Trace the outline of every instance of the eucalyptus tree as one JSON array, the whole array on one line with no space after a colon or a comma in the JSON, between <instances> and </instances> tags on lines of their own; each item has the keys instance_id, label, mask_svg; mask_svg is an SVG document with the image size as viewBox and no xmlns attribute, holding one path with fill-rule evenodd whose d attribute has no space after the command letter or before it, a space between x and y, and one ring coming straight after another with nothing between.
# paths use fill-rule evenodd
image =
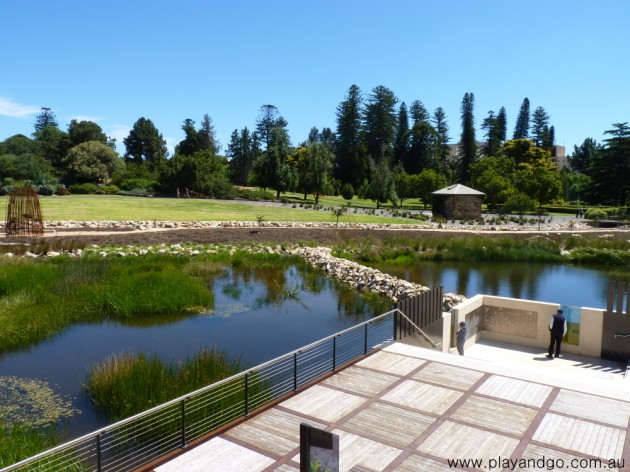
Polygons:
<instances>
[{"instance_id":1,"label":"eucalyptus tree","mask_svg":"<svg viewBox=\"0 0 630 472\"><path fill-rule=\"evenodd\" d=\"M112 147L112 142L103 131L101 127L98 124L91 121L84 120L80 121L73 119L68 126L68 135L70 148L71 147L87 142L96 141L108 145Z\"/></svg>"}]
</instances>

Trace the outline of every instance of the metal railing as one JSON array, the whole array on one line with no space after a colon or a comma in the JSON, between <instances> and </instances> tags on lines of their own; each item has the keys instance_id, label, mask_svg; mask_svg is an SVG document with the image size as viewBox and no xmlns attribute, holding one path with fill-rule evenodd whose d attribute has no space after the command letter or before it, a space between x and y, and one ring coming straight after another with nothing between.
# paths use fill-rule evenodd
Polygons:
<instances>
[{"instance_id":1,"label":"metal railing","mask_svg":"<svg viewBox=\"0 0 630 472\"><path fill-rule=\"evenodd\" d=\"M61 445L0 470L0 472L35 470L39 472L79 471L113 472L134 470L170 452L185 447L191 442L232 421L247 415L252 411L298 389L308 383L369 352L378 346L394 339L394 321L397 315L407 318L397 308L379 316L233 376Z\"/></svg>"}]
</instances>

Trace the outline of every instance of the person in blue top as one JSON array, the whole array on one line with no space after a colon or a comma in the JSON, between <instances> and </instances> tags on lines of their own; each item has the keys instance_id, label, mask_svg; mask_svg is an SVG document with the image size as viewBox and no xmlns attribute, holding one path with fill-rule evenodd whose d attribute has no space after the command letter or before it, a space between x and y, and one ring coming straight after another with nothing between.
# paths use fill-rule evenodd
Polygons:
<instances>
[{"instance_id":1,"label":"person in blue top","mask_svg":"<svg viewBox=\"0 0 630 472\"><path fill-rule=\"evenodd\" d=\"M547 358L553 358L554 346L555 348L555 356L556 358L560 356L561 344L562 339L567 331L567 323L562 310L558 309L556 314L551 317L549 323L550 337L550 341Z\"/></svg>"}]
</instances>

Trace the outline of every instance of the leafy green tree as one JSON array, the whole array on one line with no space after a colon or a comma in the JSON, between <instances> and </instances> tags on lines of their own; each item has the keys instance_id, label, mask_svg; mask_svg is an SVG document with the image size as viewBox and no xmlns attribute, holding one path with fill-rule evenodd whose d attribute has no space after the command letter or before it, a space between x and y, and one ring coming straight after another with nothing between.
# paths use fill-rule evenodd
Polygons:
<instances>
[{"instance_id":1,"label":"leafy green tree","mask_svg":"<svg viewBox=\"0 0 630 472\"><path fill-rule=\"evenodd\" d=\"M306 148L306 162L300 179L305 192L313 194L315 198L315 204L318 204L320 195L324 193L330 193L331 187L331 177L330 173L332 169L334 155L324 144L317 142L311 142Z\"/></svg>"},{"instance_id":2,"label":"leafy green tree","mask_svg":"<svg viewBox=\"0 0 630 472\"><path fill-rule=\"evenodd\" d=\"M56 126L51 125L43 128L35 133L35 138L38 144L39 148L38 154L42 155L45 158L56 168L58 172L62 172L62 161L69 149L69 138L67 133L61 130Z\"/></svg>"},{"instance_id":3,"label":"leafy green tree","mask_svg":"<svg viewBox=\"0 0 630 472\"><path fill-rule=\"evenodd\" d=\"M113 144L98 124L91 121L78 121L74 118L68 126L69 147L73 147L83 143L93 141L100 142L107 145Z\"/></svg>"},{"instance_id":4,"label":"leafy green tree","mask_svg":"<svg viewBox=\"0 0 630 472\"><path fill-rule=\"evenodd\" d=\"M27 154L38 154L39 150L39 146L36 140L31 139L26 136L21 134L17 134L8 138L4 141L0 143L0 154L12 154L16 156Z\"/></svg>"},{"instance_id":5,"label":"leafy green tree","mask_svg":"<svg viewBox=\"0 0 630 472\"><path fill-rule=\"evenodd\" d=\"M513 139L525 139L529 137L530 115L530 103L528 98L526 97L523 101L521 105L514 130Z\"/></svg>"},{"instance_id":6,"label":"leafy green tree","mask_svg":"<svg viewBox=\"0 0 630 472\"><path fill-rule=\"evenodd\" d=\"M187 189L197 194L217 198L225 198L230 196L231 186L227 179L228 165L226 158L216 155L210 150L200 150L189 156L182 154L175 154L173 158L168 161L160 183L163 189L173 193L178 189L183 193Z\"/></svg>"},{"instance_id":7,"label":"leafy green tree","mask_svg":"<svg viewBox=\"0 0 630 472\"><path fill-rule=\"evenodd\" d=\"M366 197L375 202L377 210L383 204L390 200L395 201L397 198L395 190L395 181L394 174L389 168L388 162L385 160L378 162L371 161L371 180L367 188Z\"/></svg>"},{"instance_id":8,"label":"leafy green tree","mask_svg":"<svg viewBox=\"0 0 630 472\"><path fill-rule=\"evenodd\" d=\"M175 155L192 156L198 149L197 145L198 139L198 133L195 127L195 122L191 119L185 119L181 127L186 137L175 146Z\"/></svg>"},{"instance_id":9,"label":"leafy green tree","mask_svg":"<svg viewBox=\"0 0 630 472\"><path fill-rule=\"evenodd\" d=\"M500 151L500 153L512 159L517 166L526 163L534 163L539 160L549 158L551 157L551 151L535 146L532 140L528 139L513 139L505 142Z\"/></svg>"},{"instance_id":10,"label":"leafy green tree","mask_svg":"<svg viewBox=\"0 0 630 472\"><path fill-rule=\"evenodd\" d=\"M462 131L460 141L459 153L460 161L460 173L459 171L460 182L464 184L468 183L470 178L470 167L476 158L477 152L477 147L475 135L474 116L474 97L473 93L466 93L462 101L461 108Z\"/></svg>"},{"instance_id":11,"label":"leafy green tree","mask_svg":"<svg viewBox=\"0 0 630 472\"><path fill-rule=\"evenodd\" d=\"M506 211L515 213L522 217L526 212L530 212L535 210L535 202L529 196L522 193L517 193L510 196L506 199L504 207Z\"/></svg>"},{"instance_id":12,"label":"leafy green tree","mask_svg":"<svg viewBox=\"0 0 630 472\"><path fill-rule=\"evenodd\" d=\"M447 183L446 177L433 169L424 169L417 177L415 180L416 184L416 188L415 192L424 205L425 210L432 201L432 192L433 192L445 187Z\"/></svg>"},{"instance_id":13,"label":"leafy green tree","mask_svg":"<svg viewBox=\"0 0 630 472\"><path fill-rule=\"evenodd\" d=\"M53 169L49 161L38 155L34 154L25 154L17 155L10 153L6 154L0 154L0 179L10 178L16 180L25 181L29 181L37 185L42 185L56 181Z\"/></svg>"},{"instance_id":14,"label":"leafy green tree","mask_svg":"<svg viewBox=\"0 0 630 472\"><path fill-rule=\"evenodd\" d=\"M123 141L126 148L126 152L124 156L126 162L132 162L138 164L146 163L150 169L160 169L164 163L168 154L166 146L166 141L150 119L140 117L134 124L129 134Z\"/></svg>"},{"instance_id":15,"label":"leafy green tree","mask_svg":"<svg viewBox=\"0 0 630 472\"><path fill-rule=\"evenodd\" d=\"M591 178L587 175L571 172L570 172L565 167L561 172L564 201L584 201L586 196L588 195L588 190L591 184Z\"/></svg>"},{"instance_id":16,"label":"leafy green tree","mask_svg":"<svg viewBox=\"0 0 630 472\"><path fill-rule=\"evenodd\" d=\"M273 119L273 125L264 133L268 133L265 139L267 148L254 163L254 183L264 188L272 188L276 190L276 197L279 198L281 193L293 187L298 179L296 169L288 163L288 158L291 151L291 145L287 129L288 123L284 118L277 116L277 110L272 106L263 106L262 116L258 123L257 128L264 131L269 120Z\"/></svg>"},{"instance_id":17,"label":"leafy green tree","mask_svg":"<svg viewBox=\"0 0 630 472\"><path fill-rule=\"evenodd\" d=\"M615 205L627 205L630 192L630 127L627 122L613 124L614 129L605 131L610 137L604 140L605 146L589 167L589 174L592 180L590 191L590 199L599 203L609 203Z\"/></svg>"},{"instance_id":18,"label":"leafy green tree","mask_svg":"<svg viewBox=\"0 0 630 472\"><path fill-rule=\"evenodd\" d=\"M410 175L403 171L403 172L396 173L394 178L395 182L395 188L399 203L402 205L405 200L412 198L419 197L417 192L418 188L418 175Z\"/></svg>"},{"instance_id":19,"label":"leafy green tree","mask_svg":"<svg viewBox=\"0 0 630 472\"><path fill-rule=\"evenodd\" d=\"M517 170L517 175L516 184L517 190L530 196L538 202L539 208L555 199L559 198L562 194L562 180L556 164L551 157L546 157L531 163L525 163L521 164L521 170Z\"/></svg>"},{"instance_id":20,"label":"leafy green tree","mask_svg":"<svg viewBox=\"0 0 630 472\"><path fill-rule=\"evenodd\" d=\"M398 118L398 122L396 132L394 151L394 164L404 163L409 146L409 124L407 108L405 102L402 102L399 109Z\"/></svg>"},{"instance_id":21,"label":"leafy green tree","mask_svg":"<svg viewBox=\"0 0 630 472\"><path fill-rule=\"evenodd\" d=\"M542 147L548 142L549 136L549 116L542 106L537 107L532 116L531 131L531 135L534 142L535 146Z\"/></svg>"},{"instance_id":22,"label":"leafy green tree","mask_svg":"<svg viewBox=\"0 0 630 472\"><path fill-rule=\"evenodd\" d=\"M70 149L62 162L66 171L67 179L67 183L96 183L108 181L114 173L119 172L124 163L116 152L104 143L96 141L92 141L77 145Z\"/></svg>"},{"instance_id":23,"label":"leafy green tree","mask_svg":"<svg viewBox=\"0 0 630 472\"><path fill-rule=\"evenodd\" d=\"M229 174L232 181L238 185L247 185L250 179L254 163L256 159L260 154L259 144L256 134L251 135L246 126L240 133L236 130L233 131L227 151L227 155L230 159L229 164Z\"/></svg>"},{"instance_id":24,"label":"leafy green tree","mask_svg":"<svg viewBox=\"0 0 630 472\"><path fill-rule=\"evenodd\" d=\"M592 138L586 138L580 146L575 145L573 154L568 161L570 169L574 172L588 176L592 163L597 160L603 148L603 147Z\"/></svg>"},{"instance_id":25,"label":"leafy green tree","mask_svg":"<svg viewBox=\"0 0 630 472\"><path fill-rule=\"evenodd\" d=\"M379 163L385 161L389 162L392 158L397 126L397 115L395 111L395 106L398 100L391 90L383 86L377 86L372 90L372 94L368 97L364 115L364 139L368 154L375 162Z\"/></svg>"},{"instance_id":26,"label":"leafy green tree","mask_svg":"<svg viewBox=\"0 0 630 472\"><path fill-rule=\"evenodd\" d=\"M513 181L516 175L516 166L513 160L505 156L487 156L475 162L471 168L471 181L475 189L485 193L487 202L494 205L504 203L509 196L515 193L515 189Z\"/></svg>"}]
</instances>

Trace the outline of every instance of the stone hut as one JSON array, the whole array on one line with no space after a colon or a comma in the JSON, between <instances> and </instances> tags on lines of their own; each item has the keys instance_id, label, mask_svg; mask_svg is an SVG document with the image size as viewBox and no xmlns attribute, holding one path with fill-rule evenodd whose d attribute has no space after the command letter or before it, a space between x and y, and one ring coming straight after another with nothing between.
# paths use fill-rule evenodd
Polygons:
<instances>
[{"instance_id":1,"label":"stone hut","mask_svg":"<svg viewBox=\"0 0 630 472\"><path fill-rule=\"evenodd\" d=\"M433 216L443 217L449 219L474 219L481 216L481 206L485 194L460 184L456 184L445 188L432 192L433 200Z\"/></svg>"}]
</instances>

